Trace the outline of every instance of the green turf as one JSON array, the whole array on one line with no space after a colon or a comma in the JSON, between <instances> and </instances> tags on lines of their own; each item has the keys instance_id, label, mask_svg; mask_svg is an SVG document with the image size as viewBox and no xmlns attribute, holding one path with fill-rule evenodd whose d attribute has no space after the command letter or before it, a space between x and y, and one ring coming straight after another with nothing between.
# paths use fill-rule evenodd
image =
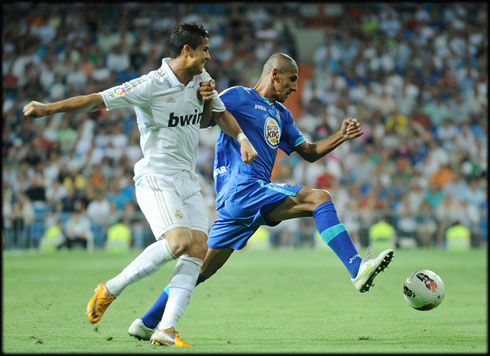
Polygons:
<instances>
[{"instance_id":1,"label":"green turf","mask_svg":"<svg viewBox=\"0 0 490 356\"><path fill-rule=\"evenodd\" d=\"M370 292L362 294L355 291L342 264L328 248L291 250L249 249L237 252L214 277L196 288L193 298L178 326L182 338L193 344L191 348L170 348L153 346L149 342L136 340L127 336L127 328L135 318L141 316L157 297L171 274L174 263L169 264L153 275L127 288L111 306L98 324L92 325L86 320L85 307L98 282L113 277L136 256L137 252L120 255L112 255L101 252L68 251L54 254L3 252L3 353L302 353L486 353L488 349L487 310L487 251L479 250L463 253L453 253L437 250L397 250L390 268L379 276ZM446 297L436 310L422 312L408 308L402 295L402 284L407 275L418 269L432 269L442 277L446 286Z\"/></svg>"}]
</instances>

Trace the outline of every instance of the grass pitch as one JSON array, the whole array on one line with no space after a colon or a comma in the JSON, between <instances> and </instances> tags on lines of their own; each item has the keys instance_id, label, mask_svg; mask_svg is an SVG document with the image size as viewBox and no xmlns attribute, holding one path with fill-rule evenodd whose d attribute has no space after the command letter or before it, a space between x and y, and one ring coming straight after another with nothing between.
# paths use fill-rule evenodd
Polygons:
<instances>
[{"instance_id":1,"label":"grass pitch","mask_svg":"<svg viewBox=\"0 0 490 356\"><path fill-rule=\"evenodd\" d=\"M132 321L143 314L158 296L170 277L175 262L164 266L160 271L130 286L114 301L98 324L90 324L85 315L85 308L98 282L111 278L121 271L139 252L115 255L103 252L65 251L53 254L11 251L3 252L3 326L2 353L290 353L488 353L487 304L487 251L482 249L463 253L452 253L435 249L421 250L396 250L391 267L378 276L372 289L363 295L355 291L345 268L330 249L322 247L314 249L278 250L252 248L237 252L215 276L196 288L192 300L178 325L181 337L193 345L189 348L175 348L159 347L128 337L127 330ZM419 269L430 269L441 275L446 287L446 296L441 305L432 311L416 311L407 306L402 295L403 280L412 272Z\"/></svg>"}]
</instances>

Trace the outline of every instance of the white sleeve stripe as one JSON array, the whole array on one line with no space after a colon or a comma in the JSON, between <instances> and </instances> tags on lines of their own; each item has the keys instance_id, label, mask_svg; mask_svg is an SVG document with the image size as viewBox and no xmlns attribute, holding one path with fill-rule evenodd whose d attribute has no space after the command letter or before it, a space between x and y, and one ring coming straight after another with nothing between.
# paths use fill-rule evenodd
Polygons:
<instances>
[{"instance_id":1,"label":"white sleeve stripe","mask_svg":"<svg viewBox=\"0 0 490 356\"><path fill-rule=\"evenodd\" d=\"M126 82L121 86L127 91L129 91L133 89L146 82L151 81L149 80L151 79L146 76L143 77L134 79L128 82Z\"/></svg>"}]
</instances>

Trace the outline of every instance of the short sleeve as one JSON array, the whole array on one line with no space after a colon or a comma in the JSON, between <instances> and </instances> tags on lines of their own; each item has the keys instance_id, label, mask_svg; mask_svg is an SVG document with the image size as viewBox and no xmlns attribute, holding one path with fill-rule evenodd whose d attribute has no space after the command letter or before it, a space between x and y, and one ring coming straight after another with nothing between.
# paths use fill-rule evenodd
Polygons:
<instances>
[{"instance_id":1,"label":"short sleeve","mask_svg":"<svg viewBox=\"0 0 490 356\"><path fill-rule=\"evenodd\" d=\"M283 123L280 143L279 144L279 148L289 155L294 151L295 147L305 141L306 139L296 125L292 116L288 109L281 113L284 121Z\"/></svg>"},{"instance_id":2,"label":"short sleeve","mask_svg":"<svg viewBox=\"0 0 490 356\"><path fill-rule=\"evenodd\" d=\"M239 106L241 97L239 94L239 88L237 87L232 87L223 91L219 96L226 107L227 110L233 113L233 108Z\"/></svg>"},{"instance_id":3,"label":"short sleeve","mask_svg":"<svg viewBox=\"0 0 490 356\"><path fill-rule=\"evenodd\" d=\"M212 102L212 111L215 112L222 112L226 110L225 104L222 101L219 96L217 91L215 90L214 90ZM204 69L201 75L200 81L205 82L211 80L212 78Z\"/></svg>"},{"instance_id":4,"label":"short sleeve","mask_svg":"<svg viewBox=\"0 0 490 356\"><path fill-rule=\"evenodd\" d=\"M217 112L222 112L226 110L225 104L223 102L219 96L217 91L215 89L212 101L212 111Z\"/></svg>"},{"instance_id":5,"label":"short sleeve","mask_svg":"<svg viewBox=\"0 0 490 356\"><path fill-rule=\"evenodd\" d=\"M146 75L135 79L134 79L121 85L113 87L98 93L102 95L105 104L108 110L116 108L131 106L137 106L141 107L150 105L151 82L151 78Z\"/></svg>"}]
</instances>

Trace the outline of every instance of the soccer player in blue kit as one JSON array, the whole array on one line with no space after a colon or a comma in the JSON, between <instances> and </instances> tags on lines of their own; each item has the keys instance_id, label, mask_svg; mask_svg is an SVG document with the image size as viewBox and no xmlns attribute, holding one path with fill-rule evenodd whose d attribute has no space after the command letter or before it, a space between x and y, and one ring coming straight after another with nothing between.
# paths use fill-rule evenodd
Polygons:
<instances>
[{"instance_id":1,"label":"soccer player in blue kit","mask_svg":"<svg viewBox=\"0 0 490 356\"><path fill-rule=\"evenodd\" d=\"M235 250L242 249L253 234L261 225L274 226L284 220L302 217L313 217L321 237L336 254L348 270L354 287L361 293L368 291L378 273L384 270L392 260L393 249L383 250L377 257L362 259L345 227L340 221L330 195L327 191L298 185L274 184L270 179L278 148L290 155L294 150L305 160L313 162L323 157L345 141L357 138L363 134L358 121L351 118L343 120L340 130L329 137L314 143L308 142L296 126L289 110L282 104L291 92L296 90L298 71L297 63L286 54L275 53L264 64L262 75L253 89L237 86L223 91L220 96L228 111L234 116L258 154L256 159L248 164L242 163L239 142L221 131L216 144L214 167L214 174L217 196L216 201L217 217L208 236L208 250L196 285L213 275L228 259ZM148 339L162 317L168 297L168 285L155 303L142 318L136 319L129 328L129 334L140 339Z\"/></svg>"}]
</instances>

